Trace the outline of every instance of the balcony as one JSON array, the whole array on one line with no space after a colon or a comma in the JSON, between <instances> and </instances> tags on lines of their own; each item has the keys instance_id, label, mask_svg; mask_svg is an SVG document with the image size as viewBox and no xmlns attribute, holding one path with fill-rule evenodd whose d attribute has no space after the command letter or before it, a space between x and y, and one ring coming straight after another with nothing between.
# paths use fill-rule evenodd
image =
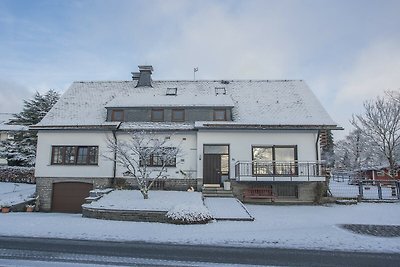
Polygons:
<instances>
[{"instance_id":1,"label":"balcony","mask_svg":"<svg viewBox=\"0 0 400 267\"><path fill-rule=\"evenodd\" d=\"M325 181L326 177L326 168L323 162L288 162L260 161L242 162L240 161L235 163L235 177L237 182L252 181L270 181L274 182L277 181L293 182L316 181Z\"/></svg>"}]
</instances>

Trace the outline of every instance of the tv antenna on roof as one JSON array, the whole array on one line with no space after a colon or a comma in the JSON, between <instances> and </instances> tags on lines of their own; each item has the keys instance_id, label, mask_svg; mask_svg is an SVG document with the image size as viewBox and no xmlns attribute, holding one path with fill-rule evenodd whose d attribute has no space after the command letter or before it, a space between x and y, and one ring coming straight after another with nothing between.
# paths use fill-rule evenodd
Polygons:
<instances>
[{"instance_id":1,"label":"tv antenna on roof","mask_svg":"<svg viewBox=\"0 0 400 267\"><path fill-rule=\"evenodd\" d=\"M198 72L198 67L196 67L193 69L194 81L197 79L195 78L196 72Z\"/></svg>"}]
</instances>

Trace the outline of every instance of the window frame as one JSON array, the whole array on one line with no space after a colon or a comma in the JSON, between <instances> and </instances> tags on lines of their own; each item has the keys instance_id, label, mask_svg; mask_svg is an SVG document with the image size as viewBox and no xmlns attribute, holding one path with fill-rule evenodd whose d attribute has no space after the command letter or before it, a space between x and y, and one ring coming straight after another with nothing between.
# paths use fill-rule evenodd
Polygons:
<instances>
[{"instance_id":1,"label":"window frame","mask_svg":"<svg viewBox=\"0 0 400 267\"><path fill-rule=\"evenodd\" d=\"M174 122L184 122L185 120L186 115L185 113L185 109L172 109L171 112L171 121ZM177 113L175 112L182 112L182 119L177 119L175 114Z\"/></svg>"},{"instance_id":2,"label":"window frame","mask_svg":"<svg viewBox=\"0 0 400 267\"><path fill-rule=\"evenodd\" d=\"M213 120L216 121L227 121L227 110L225 109L214 109L213 116ZM224 118L222 119L217 119L217 112L223 112L224 114Z\"/></svg>"},{"instance_id":3,"label":"window frame","mask_svg":"<svg viewBox=\"0 0 400 267\"><path fill-rule=\"evenodd\" d=\"M165 113L164 109L151 109L151 121L154 122L164 122L165 114L163 113ZM156 112L161 112L162 116L163 117L159 120L156 120L154 115L155 113Z\"/></svg>"},{"instance_id":4,"label":"window frame","mask_svg":"<svg viewBox=\"0 0 400 267\"><path fill-rule=\"evenodd\" d=\"M79 146L69 145L52 145L51 148L51 158L50 165L74 166L76 166L98 165L99 147L100 146L85 146L77 145ZM87 152L85 156L85 161L83 162L78 162L78 157L80 148L81 149L87 149ZM72 161L67 161L67 154L66 152L67 148L71 149L72 148L73 153L70 155L74 156ZM95 159L92 163L91 161L90 156L90 150L94 148L95 150ZM55 162L56 157L55 156L57 150L58 150L61 157L61 162Z\"/></svg>"},{"instance_id":5,"label":"window frame","mask_svg":"<svg viewBox=\"0 0 400 267\"><path fill-rule=\"evenodd\" d=\"M297 176L298 174L298 150L297 145L252 145L251 149L252 163L253 161L252 171L252 175L255 176L286 176L290 175ZM257 164L257 160L254 157L254 148L268 148L272 149L272 173L268 174L260 174L256 172L257 168L256 169L255 164ZM294 169L294 173L290 174L285 174L287 173L281 174L277 173L277 162L279 163L280 161L276 161L276 153L275 149L278 148L292 148L293 150L294 161L288 161L289 164L293 162Z\"/></svg>"},{"instance_id":6,"label":"window frame","mask_svg":"<svg viewBox=\"0 0 400 267\"><path fill-rule=\"evenodd\" d=\"M111 121L124 121L125 117L125 113L123 109L114 109L112 110L111 111ZM121 113L121 120L117 120L116 117L116 113Z\"/></svg>"},{"instance_id":7,"label":"window frame","mask_svg":"<svg viewBox=\"0 0 400 267\"><path fill-rule=\"evenodd\" d=\"M146 163L146 167L162 167L163 165L163 163L162 159L158 156L153 153L152 153L149 158L145 159ZM175 154L175 157L173 159L173 163L168 163L163 166L167 167L176 167L177 160ZM166 149L176 149L176 147L163 147ZM139 163L142 168L144 165L142 160L141 159ZM159 162L161 163L158 163Z\"/></svg>"}]
</instances>

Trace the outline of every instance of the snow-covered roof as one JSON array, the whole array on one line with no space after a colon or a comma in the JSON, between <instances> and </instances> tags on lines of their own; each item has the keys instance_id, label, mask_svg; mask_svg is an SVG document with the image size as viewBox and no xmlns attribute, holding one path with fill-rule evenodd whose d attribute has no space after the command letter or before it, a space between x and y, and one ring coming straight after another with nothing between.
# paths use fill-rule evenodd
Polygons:
<instances>
[{"instance_id":1,"label":"snow-covered roof","mask_svg":"<svg viewBox=\"0 0 400 267\"><path fill-rule=\"evenodd\" d=\"M12 113L0 113L0 131L23 131L28 130L28 127L20 125L10 125L8 124L14 117Z\"/></svg>"},{"instance_id":2,"label":"snow-covered roof","mask_svg":"<svg viewBox=\"0 0 400 267\"><path fill-rule=\"evenodd\" d=\"M296 125L337 126L304 81L300 80L232 80L228 81L214 80L182 81L152 81L152 87L136 87L137 81L102 81L74 82L61 98L36 127L51 126L65 126L100 125L104 124L107 114L106 107L143 105L148 106L165 104L169 106L196 105L224 106L233 105L232 114L234 122L243 125ZM177 96L166 95L167 88L177 88ZM219 91L227 94L216 95L216 87Z\"/></svg>"}]
</instances>

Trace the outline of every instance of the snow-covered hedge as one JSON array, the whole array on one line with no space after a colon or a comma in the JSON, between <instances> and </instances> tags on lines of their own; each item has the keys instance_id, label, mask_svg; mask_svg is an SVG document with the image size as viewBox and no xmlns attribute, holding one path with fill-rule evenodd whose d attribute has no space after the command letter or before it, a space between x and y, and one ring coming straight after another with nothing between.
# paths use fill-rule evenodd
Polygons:
<instances>
[{"instance_id":1,"label":"snow-covered hedge","mask_svg":"<svg viewBox=\"0 0 400 267\"><path fill-rule=\"evenodd\" d=\"M211 214L205 206L195 205L181 204L172 208L166 215L171 223L180 224L204 224L209 222L212 218Z\"/></svg>"},{"instance_id":2,"label":"snow-covered hedge","mask_svg":"<svg viewBox=\"0 0 400 267\"><path fill-rule=\"evenodd\" d=\"M36 183L34 173L34 168L32 167L7 166L6 166L0 166L0 182L4 182L23 183L32 183L32 184Z\"/></svg>"}]
</instances>

